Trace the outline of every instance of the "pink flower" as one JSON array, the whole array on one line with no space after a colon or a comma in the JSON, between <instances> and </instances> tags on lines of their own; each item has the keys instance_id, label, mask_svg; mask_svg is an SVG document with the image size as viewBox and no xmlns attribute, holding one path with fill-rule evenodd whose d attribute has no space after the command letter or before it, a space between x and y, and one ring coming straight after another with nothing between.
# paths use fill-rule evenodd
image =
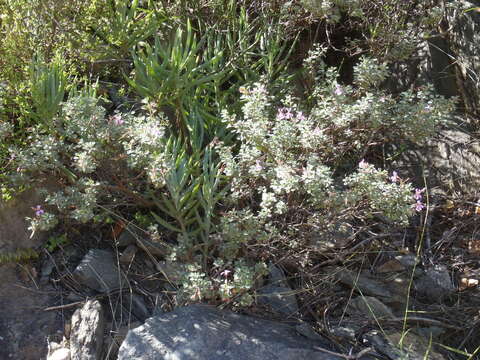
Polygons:
<instances>
[{"instance_id":1,"label":"pink flower","mask_svg":"<svg viewBox=\"0 0 480 360\"><path fill-rule=\"evenodd\" d=\"M422 200L422 193L426 190L425 188L421 189L416 188L415 190L415 194L413 196L415 200L420 201Z\"/></svg>"},{"instance_id":2,"label":"pink flower","mask_svg":"<svg viewBox=\"0 0 480 360\"><path fill-rule=\"evenodd\" d=\"M220 275L226 278L227 278L232 271L227 269L226 269L220 273Z\"/></svg>"},{"instance_id":3,"label":"pink flower","mask_svg":"<svg viewBox=\"0 0 480 360\"><path fill-rule=\"evenodd\" d=\"M334 91L335 95L340 96L344 94L344 90L343 90L342 86L341 86L338 84L336 84L336 87Z\"/></svg>"},{"instance_id":4,"label":"pink flower","mask_svg":"<svg viewBox=\"0 0 480 360\"><path fill-rule=\"evenodd\" d=\"M284 107L279 109L277 115L277 119L280 120L285 120L292 119L294 115L293 114L290 109Z\"/></svg>"},{"instance_id":5,"label":"pink flower","mask_svg":"<svg viewBox=\"0 0 480 360\"><path fill-rule=\"evenodd\" d=\"M298 112L296 116L297 121L305 121L306 119L303 113L302 112Z\"/></svg>"},{"instance_id":6,"label":"pink flower","mask_svg":"<svg viewBox=\"0 0 480 360\"><path fill-rule=\"evenodd\" d=\"M419 199L414 206L416 211L419 212L423 210L424 208L425 210L425 206Z\"/></svg>"},{"instance_id":7,"label":"pink flower","mask_svg":"<svg viewBox=\"0 0 480 360\"><path fill-rule=\"evenodd\" d=\"M37 217L40 216L46 212L41 208L41 205L37 205L37 206L32 208L35 212L35 214Z\"/></svg>"},{"instance_id":8,"label":"pink flower","mask_svg":"<svg viewBox=\"0 0 480 360\"><path fill-rule=\"evenodd\" d=\"M360 165L358 165L360 169L364 169L368 168L368 163L363 160L365 159L362 159L359 164Z\"/></svg>"},{"instance_id":9,"label":"pink flower","mask_svg":"<svg viewBox=\"0 0 480 360\"><path fill-rule=\"evenodd\" d=\"M123 125L124 124L124 120L122 118L120 114L117 114L112 116L111 115L110 119L113 123L114 125L119 126Z\"/></svg>"},{"instance_id":10,"label":"pink flower","mask_svg":"<svg viewBox=\"0 0 480 360\"><path fill-rule=\"evenodd\" d=\"M263 170L264 167L263 166L262 162L260 160L256 160L255 166L255 170L259 172Z\"/></svg>"},{"instance_id":11,"label":"pink flower","mask_svg":"<svg viewBox=\"0 0 480 360\"><path fill-rule=\"evenodd\" d=\"M394 183L396 183L400 181L400 177L399 177L397 172L395 171L393 171L392 176L391 175L390 180Z\"/></svg>"}]
</instances>

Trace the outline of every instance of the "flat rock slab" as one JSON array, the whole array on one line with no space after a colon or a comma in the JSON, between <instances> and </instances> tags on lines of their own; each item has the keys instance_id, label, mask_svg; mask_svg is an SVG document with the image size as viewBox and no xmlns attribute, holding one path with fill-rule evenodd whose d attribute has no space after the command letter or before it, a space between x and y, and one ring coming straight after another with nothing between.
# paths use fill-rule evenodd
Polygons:
<instances>
[{"instance_id":1,"label":"flat rock slab","mask_svg":"<svg viewBox=\"0 0 480 360\"><path fill-rule=\"evenodd\" d=\"M73 277L80 283L101 293L109 293L120 288L124 285L125 279L124 275L120 271L113 253L107 250L91 249L82 260L73 273Z\"/></svg>"},{"instance_id":2,"label":"flat rock slab","mask_svg":"<svg viewBox=\"0 0 480 360\"><path fill-rule=\"evenodd\" d=\"M257 296L259 303L270 306L273 310L284 315L289 316L295 315L298 311L298 305L296 300L295 293L291 288L279 286L268 285L268 286L262 288L258 291Z\"/></svg>"},{"instance_id":3,"label":"flat rock slab","mask_svg":"<svg viewBox=\"0 0 480 360\"><path fill-rule=\"evenodd\" d=\"M300 359L319 360L339 360L343 358L315 350L314 346L326 347L325 342L310 340L298 334L293 327L283 324L226 311L222 311L207 305L190 305L166 314L153 317L148 319L145 324L129 331L119 350L118 360L162 360L296 360Z\"/></svg>"}]
</instances>

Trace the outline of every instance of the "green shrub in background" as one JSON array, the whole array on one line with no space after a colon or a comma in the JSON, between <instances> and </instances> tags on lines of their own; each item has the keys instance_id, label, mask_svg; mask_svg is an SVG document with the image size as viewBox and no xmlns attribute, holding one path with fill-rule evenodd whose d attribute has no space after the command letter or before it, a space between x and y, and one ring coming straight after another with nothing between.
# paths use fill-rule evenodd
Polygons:
<instances>
[{"instance_id":1,"label":"green shrub in background","mask_svg":"<svg viewBox=\"0 0 480 360\"><path fill-rule=\"evenodd\" d=\"M31 81L31 95L34 108L32 115L35 119L37 123L42 123L49 127L53 126L53 120L60 109L60 104L64 101L67 79L61 64L57 61L47 66L39 59L35 59L32 64L30 77Z\"/></svg>"}]
</instances>

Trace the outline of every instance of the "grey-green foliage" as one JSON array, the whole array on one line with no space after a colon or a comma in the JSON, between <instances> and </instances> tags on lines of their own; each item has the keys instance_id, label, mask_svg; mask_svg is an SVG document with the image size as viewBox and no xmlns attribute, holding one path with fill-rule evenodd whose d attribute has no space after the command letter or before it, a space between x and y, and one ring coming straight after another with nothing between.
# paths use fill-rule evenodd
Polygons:
<instances>
[{"instance_id":1,"label":"grey-green foliage","mask_svg":"<svg viewBox=\"0 0 480 360\"><path fill-rule=\"evenodd\" d=\"M306 63L316 84L307 103L289 96L281 100L281 106L265 84L257 83L245 90L242 97L244 101L241 116L224 113L224 121L235 134L240 143L237 147L221 144L217 146L223 165L223 173L231 182L230 191L225 203L230 209L222 220L219 229L223 243L221 250L233 257L255 244L269 249L271 241L285 239L284 246L292 246L291 238L300 239L310 236L307 228L327 230L340 217L343 222L364 220L367 224L375 220L404 225L414 213L413 187L408 182L366 163L358 154L368 154L368 143L393 141L397 144L407 141L422 142L434 134L436 128L446 122L454 108L454 99L448 100L434 94L431 88L413 89L394 97L379 87L387 75L386 65L364 57L355 68L355 80L352 86L343 85L338 82L338 69L326 67L322 59L324 52L319 46L311 55ZM340 167L344 168L346 163L359 164L351 174L336 171ZM386 138L385 133L395 134Z\"/></svg>"},{"instance_id":2,"label":"grey-green foliage","mask_svg":"<svg viewBox=\"0 0 480 360\"><path fill-rule=\"evenodd\" d=\"M132 178L142 176L143 182L139 187L143 189L143 193L136 193L133 184L127 193L142 203L154 204L152 215L164 232L173 232L178 241L171 256L191 264L198 265L203 273L209 273L209 265L213 260L212 255L218 245L212 241L211 234L216 231L216 210L225 193L225 185L220 169L221 165L211 145L204 147L192 140L188 144L169 130L163 117L131 113L117 113L108 117L96 99L81 94L77 96L72 95L62 106L54 120L55 126L48 133L39 125L33 132L29 146L22 148L12 148L12 179L25 182L45 174L56 174L64 176L67 184L62 190L45 192L45 202L48 206L49 212L41 209L29 220L32 233L53 229L63 218L86 224L99 216L103 207L115 202L115 196L109 197L105 190L124 186L114 175L108 175L107 166L118 166L127 174L131 174ZM194 139L200 136L193 127L192 134Z\"/></svg>"}]
</instances>

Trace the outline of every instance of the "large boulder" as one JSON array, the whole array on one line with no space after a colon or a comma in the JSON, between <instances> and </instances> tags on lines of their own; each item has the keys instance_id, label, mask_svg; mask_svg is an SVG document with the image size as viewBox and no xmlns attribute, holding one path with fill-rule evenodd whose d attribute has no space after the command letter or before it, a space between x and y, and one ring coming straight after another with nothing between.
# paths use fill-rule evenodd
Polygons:
<instances>
[{"instance_id":1,"label":"large boulder","mask_svg":"<svg viewBox=\"0 0 480 360\"><path fill-rule=\"evenodd\" d=\"M226 311L222 311L208 305L190 305L166 314L153 317L148 319L145 324L129 331L125 340L120 347L118 360L151 360L155 359L196 360L295 360L300 359L323 360L338 360L343 358L315 349L315 345L328 349L328 342L320 340L316 341L308 339L298 334L294 327L283 324Z\"/></svg>"}]
</instances>

